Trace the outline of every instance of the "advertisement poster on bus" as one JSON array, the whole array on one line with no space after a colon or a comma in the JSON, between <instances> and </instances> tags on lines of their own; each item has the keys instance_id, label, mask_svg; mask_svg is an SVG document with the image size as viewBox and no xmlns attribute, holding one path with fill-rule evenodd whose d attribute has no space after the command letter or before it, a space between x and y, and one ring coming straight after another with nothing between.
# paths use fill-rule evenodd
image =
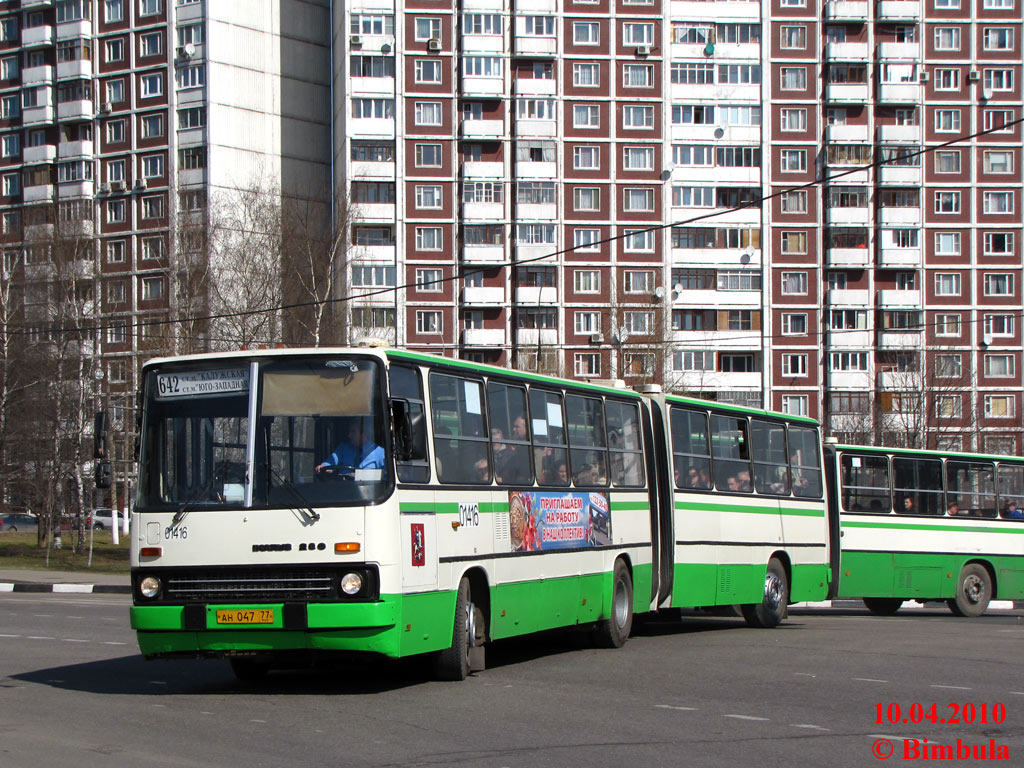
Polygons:
<instances>
[{"instance_id":1,"label":"advertisement poster on bus","mask_svg":"<svg viewBox=\"0 0 1024 768\"><path fill-rule=\"evenodd\" d=\"M509 518L513 551L534 551L581 548L611 544L611 527L610 506L607 494L594 492L569 492L559 493L518 491L509 493Z\"/></svg>"}]
</instances>

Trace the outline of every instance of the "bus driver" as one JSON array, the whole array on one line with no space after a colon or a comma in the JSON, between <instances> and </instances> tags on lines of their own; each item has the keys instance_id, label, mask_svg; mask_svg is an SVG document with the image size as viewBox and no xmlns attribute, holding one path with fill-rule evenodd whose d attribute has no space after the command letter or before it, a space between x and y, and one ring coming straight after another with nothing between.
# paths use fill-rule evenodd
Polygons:
<instances>
[{"instance_id":1,"label":"bus driver","mask_svg":"<svg viewBox=\"0 0 1024 768\"><path fill-rule=\"evenodd\" d=\"M349 421L347 431L347 438L341 442L335 447L334 452L315 468L316 473L328 470L383 469L385 458L384 449L378 445L369 437L365 435L362 420L358 418L354 418Z\"/></svg>"}]
</instances>

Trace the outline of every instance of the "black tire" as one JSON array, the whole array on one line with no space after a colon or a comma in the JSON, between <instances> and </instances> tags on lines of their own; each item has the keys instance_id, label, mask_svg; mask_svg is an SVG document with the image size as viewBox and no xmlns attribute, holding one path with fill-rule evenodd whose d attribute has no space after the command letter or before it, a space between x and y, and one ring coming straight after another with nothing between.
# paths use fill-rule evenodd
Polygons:
<instances>
[{"instance_id":1,"label":"black tire","mask_svg":"<svg viewBox=\"0 0 1024 768\"><path fill-rule=\"evenodd\" d=\"M890 616L895 614L900 608L904 601L898 598L884 598L876 597L874 598L863 598L863 602L868 610L877 615Z\"/></svg>"},{"instance_id":2,"label":"black tire","mask_svg":"<svg viewBox=\"0 0 1024 768\"><path fill-rule=\"evenodd\" d=\"M785 616L787 610L789 594L789 587L785 569L780 561L776 558L772 558L767 565L762 603L741 605L741 610L744 618L748 625L759 628L773 628L779 625Z\"/></svg>"},{"instance_id":3,"label":"black tire","mask_svg":"<svg viewBox=\"0 0 1024 768\"><path fill-rule=\"evenodd\" d=\"M93 530L103 531L104 529L104 524L102 523L94 523L93 528L95 529Z\"/></svg>"},{"instance_id":4,"label":"black tire","mask_svg":"<svg viewBox=\"0 0 1024 768\"><path fill-rule=\"evenodd\" d=\"M434 671L436 679L450 681L463 681L470 673L470 632L475 629L470 625L476 622L477 611L471 601L471 589L469 579L463 576L459 586L456 605L451 646L438 652L434 659Z\"/></svg>"},{"instance_id":5,"label":"black tire","mask_svg":"<svg viewBox=\"0 0 1024 768\"><path fill-rule=\"evenodd\" d=\"M601 647L610 648L621 648L627 641L631 631L633 619L633 586L631 576L625 563L621 559L616 561L613 576L613 584L610 617L597 623L594 635L595 643Z\"/></svg>"},{"instance_id":6,"label":"black tire","mask_svg":"<svg viewBox=\"0 0 1024 768\"><path fill-rule=\"evenodd\" d=\"M969 563L962 569L957 584L956 596L946 602L954 615L964 617L978 617L984 614L992 597L992 581L988 571L981 565L977 563Z\"/></svg>"},{"instance_id":7,"label":"black tire","mask_svg":"<svg viewBox=\"0 0 1024 768\"><path fill-rule=\"evenodd\" d=\"M232 671L237 679L242 682L246 682L250 683L259 681L265 678L270 669L270 663L247 658L231 658L230 663Z\"/></svg>"}]
</instances>

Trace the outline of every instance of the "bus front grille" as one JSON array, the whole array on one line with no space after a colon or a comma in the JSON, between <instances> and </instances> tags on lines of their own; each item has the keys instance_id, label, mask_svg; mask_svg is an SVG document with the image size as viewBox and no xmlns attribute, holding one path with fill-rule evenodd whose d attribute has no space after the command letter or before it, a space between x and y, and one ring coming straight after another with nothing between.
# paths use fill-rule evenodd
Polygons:
<instances>
[{"instance_id":1,"label":"bus front grille","mask_svg":"<svg viewBox=\"0 0 1024 768\"><path fill-rule=\"evenodd\" d=\"M313 601L335 600L339 598L338 577L332 570L278 570L262 568L250 571L193 571L166 577L164 596L167 601L194 602L231 602L250 603L254 602Z\"/></svg>"}]
</instances>

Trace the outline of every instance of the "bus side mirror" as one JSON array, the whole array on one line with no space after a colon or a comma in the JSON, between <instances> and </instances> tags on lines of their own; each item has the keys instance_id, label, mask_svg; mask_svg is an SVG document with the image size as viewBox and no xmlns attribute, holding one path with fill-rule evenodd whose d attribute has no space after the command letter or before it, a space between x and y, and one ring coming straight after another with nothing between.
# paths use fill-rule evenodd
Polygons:
<instances>
[{"instance_id":1,"label":"bus side mirror","mask_svg":"<svg viewBox=\"0 0 1024 768\"><path fill-rule=\"evenodd\" d=\"M409 461L426 460L426 434L423 411L421 404L414 405L405 399L392 399L391 405L395 455L398 461Z\"/></svg>"}]
</instances>

